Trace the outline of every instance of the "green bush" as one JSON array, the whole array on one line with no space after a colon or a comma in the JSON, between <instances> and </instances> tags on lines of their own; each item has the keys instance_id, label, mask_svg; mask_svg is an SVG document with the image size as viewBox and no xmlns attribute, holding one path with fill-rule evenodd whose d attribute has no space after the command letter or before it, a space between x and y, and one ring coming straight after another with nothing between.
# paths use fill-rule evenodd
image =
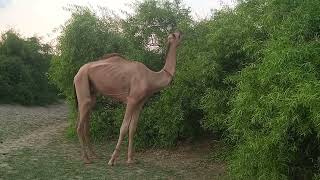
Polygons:
<instances>
[{"instance_id":1,"label":"green bush","mask_svg":"<svg viewBox=\"0 0 320 180\"><path fill-rule=\"evenodd\" d=\"M204 67L204 71L211 68L213 73L209 73L200 80L214 77L204 85L205 91L199 104L204 113L201 123L204 128L212 131L222 133L225 140L234 145L234 149L229 160L231 177L235 179L310 179L319 173L319 113L318 106L319 98L318 94L319 64L319 2L314 0L302 1L278 1L252 0L239 3L235 9L225 9L216 12L213 18L203 24L202 30L207 28L205 37L207 41L198 41L198 47L192 46L197 51L197 55L207 52L208 56L201 56L202 61L207 58L208 65ZM191 52L185 56L192 56ZM199 49L200 43L203 50Z\"/></svg>"},{"instance_id":2,"label":"green bush","mask_svg":"<svg viewBox=\"0 0 320 180\"><path fill-rule=\"evenodd\" d=\"M261 2L251 1L241 7L250 6L251 2L264 8L258 23L269 23L268 37L265 41L264 48L260 51L259 60L243 69L236 79L236 92L230 102L232 109L228 119L229 137L235 141L236 145L230 161L230 174L237 179L312 179L319 171L320 142L319 137L319 75L319 63L320 47L318 38L319 28L314 28L320 21L319 9L320 11L319 1L296 1L292 3L288 1L273 1Z\"/></svg>"},{"instance_id":3,"label":"green bush","mask_svg":"<svg viewBox=\"0 0 320 180\"><path fill-rule=\"evenodd\" d=\"M25 40L19 37L20 36L12 31L8 31L2 35L2 41L0 41L0 103L17 103L27 105L44 105L57 101L56 91L55 87L49 83L47 75L49 65L49 61L51 57L50 48L48 45L40 43L38 39L34 37Z\"/></svg>"}]
</instances>

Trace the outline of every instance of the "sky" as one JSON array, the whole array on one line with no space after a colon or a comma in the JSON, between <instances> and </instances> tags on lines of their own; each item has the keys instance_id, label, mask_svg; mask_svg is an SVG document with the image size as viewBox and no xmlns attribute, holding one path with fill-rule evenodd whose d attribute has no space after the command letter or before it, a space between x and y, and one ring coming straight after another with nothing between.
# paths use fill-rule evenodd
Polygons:
<instances>
[{"instance_id":1,"label":"sky","mask_svg":"<svg viewBox=\"0 0 320 180\"><path fill-rule=\"evenodd\" d=\"M65 23L70 17L70 13L63 9L63 7L68 7L68 5L82 5L89 6L96 8L99 6L106 7L119 13L123 10L130 11L130 4L136 0L0 0L0 34L9 29L13 29L24 37L28 37L35 36L39 37L44 41L49 43L54 41L59 33L60 32L55 30ZM219 9L226 5L230 6L234 4L234 0L183 0L184 4L192 9L192 16L196 19L206 18L210 16L211 12L211 9Z\"/></svg>"}]
</instances>

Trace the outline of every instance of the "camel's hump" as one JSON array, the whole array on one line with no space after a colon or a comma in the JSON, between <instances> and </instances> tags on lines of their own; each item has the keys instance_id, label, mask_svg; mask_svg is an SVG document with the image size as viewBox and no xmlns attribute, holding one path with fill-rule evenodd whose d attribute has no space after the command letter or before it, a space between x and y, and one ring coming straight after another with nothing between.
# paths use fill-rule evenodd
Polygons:
<instances>
[{"instance_id":1,"label":"camel's hump","mask_svg":"<svg viewBox=\"0 0 320 180\"><path fill-rule=\"evenodd\" d=\"M127 59L125 57L118 53L111 53L103 55L101 59L106 59L116 56L118 56L124 59Z\"/></svg>"}]
</instances>

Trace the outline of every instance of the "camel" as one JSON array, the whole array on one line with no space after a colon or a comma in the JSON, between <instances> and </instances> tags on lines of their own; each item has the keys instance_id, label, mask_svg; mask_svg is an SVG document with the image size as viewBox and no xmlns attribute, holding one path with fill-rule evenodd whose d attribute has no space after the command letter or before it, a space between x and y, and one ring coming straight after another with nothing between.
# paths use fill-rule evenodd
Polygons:
<instances>
[{"instance_id":1,"label":"camel","mask_svg":"<svg viewBox=\"0 0 320 180\"><path fill-rule=\"evenodd\" d=\"M181 41L182 37L181 32L176 32L169 35L167 41L168 45L168 49L164 67L159 72L155 72L146 67L144 64L136 61L129 61L119 54L115 53L109 54L102 59L97 61L90 62L82 66L74 78L74 87L78 112L77 125L77 132L81 147L82 157L85 163L92 163L91 158L97 157L89 140L89 126L90 112L96 101L96 94L98 93L104 96L108 96L125 104L126 106L125 114L123 120L120 130L120 134L115 148L107 165L114 165L117 158L120 152L120 145L128 132L128 145L127 164L131 164L135 162L133 159L133 145L134 135L136 131L139 115L147 98L156 92L168 86L174 77L176 69L176 51Z\"/></svg>"}]
</instances>

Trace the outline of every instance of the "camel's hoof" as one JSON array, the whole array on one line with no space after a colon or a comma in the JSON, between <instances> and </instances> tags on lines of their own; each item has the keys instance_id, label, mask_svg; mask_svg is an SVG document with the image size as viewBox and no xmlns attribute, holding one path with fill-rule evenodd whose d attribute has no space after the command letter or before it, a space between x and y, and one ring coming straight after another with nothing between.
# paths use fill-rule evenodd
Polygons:
<instances>
[{"instance_id":1,"label":"camel's hoof","mask_svg":"<svg viewBox=\"0 0 320 180\"><path fill-rule=\"evenodd\" d=\"M84 159L84 164L92 164L93 162L89 159Z\"/></svg>"},{"instance_id":2,"label":"camel's hoof","mask_svg":"<svg viewBox=\"0 0 320 180\"><path fill-rule=\"evenodd\" d=\"M109 166L114 166L115 164L115 160L111 158L108 163Z\"/></svg>"},{"instance_id":3,"label":"camel's hoof","mask_svg":"<svg viewBox=\"0 0 320 180\"><path fill-rule=\"evenodd\" d=\"M92 162L92 160L86 155L82 155L81 159L82 158L84 162L84 164L91 164Z\"/></svg>"},{"instance_id":4,"label":"camel's hoof","mask_svg":"<svg viewBox=\"0 0 320 180\"><path fill-rule=\"evenodd\" d=\"M131 165L139 163L135 160L128 160L126 161L127 165Z\"/></svg>"}]
</instances>

